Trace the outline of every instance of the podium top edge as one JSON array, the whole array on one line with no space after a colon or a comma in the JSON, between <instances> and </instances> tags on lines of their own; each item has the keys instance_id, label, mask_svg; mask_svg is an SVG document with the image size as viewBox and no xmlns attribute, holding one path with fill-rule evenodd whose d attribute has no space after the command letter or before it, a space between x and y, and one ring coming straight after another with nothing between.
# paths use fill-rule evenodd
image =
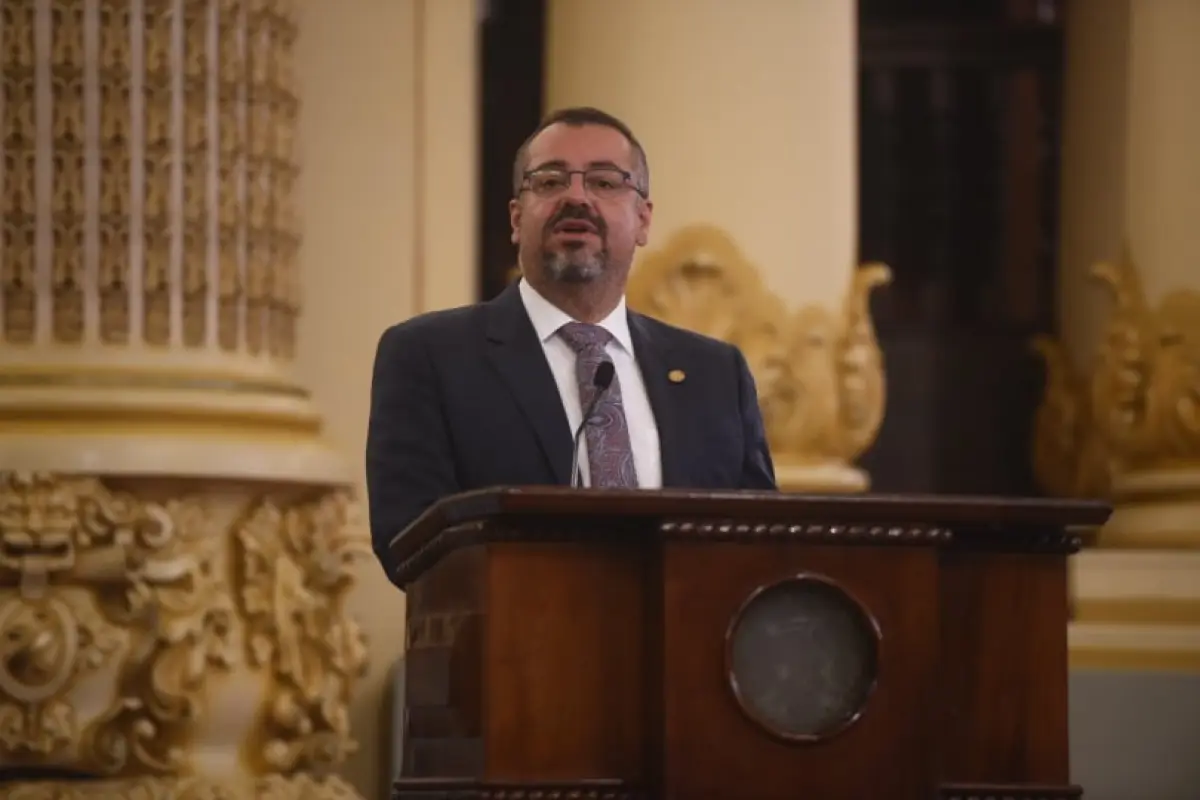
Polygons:
<instances>
[{"instance_id":1,"label":"podium top edge","mask_svg":"<svg viewBox=\"0 0 1200 800\"><path fill-rule=\"evenodd\" d=\"M1058 530L1078 533L1099 528L1111 515L1111 505L1101 501L987 496L863 494L825 495L755 491L730 491L578 489L556 486L509 486L470 491L441 499L390 541L388 550L392 565L405 561L444 529L470 523L519 519L586 517L591 525L609 520L660 522L671 520L807 524L812 523L839 524L920 525L1013 532Z\"/></svg>"}]
</instances>

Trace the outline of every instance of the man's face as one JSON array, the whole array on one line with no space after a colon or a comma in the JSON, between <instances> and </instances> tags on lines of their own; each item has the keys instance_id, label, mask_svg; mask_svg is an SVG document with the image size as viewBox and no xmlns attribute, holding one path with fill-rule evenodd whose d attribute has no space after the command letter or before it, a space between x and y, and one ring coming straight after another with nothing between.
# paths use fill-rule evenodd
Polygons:
<instances>
[{"instance_id":1,"label":"man's face","mask_svg":"<svg viewBox=\"0 0 1200 800\"><path fill-rule=\"evenodd\" d=\"M533 174L518 197L509 203L513 242L518 246L521 269L536 282L587 284L601 279L625 281L637 247L647 244L652 205L632 188L643 179L637 170L634 149L619 131L600 125L571 126L557 123L542 131L530 144L526 172ZM589 180L583 174L565 174L573 170L592 170ZM621 172L631 175L628 185L622 180ZM621 184L614 187L610 178L617 178Z\"/></svg>"}]
</instances>

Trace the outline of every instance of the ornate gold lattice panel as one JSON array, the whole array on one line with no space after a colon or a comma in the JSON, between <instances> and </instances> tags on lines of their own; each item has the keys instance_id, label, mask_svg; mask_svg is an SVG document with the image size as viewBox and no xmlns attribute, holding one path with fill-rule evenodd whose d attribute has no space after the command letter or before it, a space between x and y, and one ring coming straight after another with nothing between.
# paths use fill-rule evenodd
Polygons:
<instances>
[{"instance_id":1,"label":"ornate gold lattice panel","mask_svg":"<svg viewBox=\"0 0 1200 800\"><path fill-rule=\"evenodd\" d=\"M292 359L299 302L296 266L298 237L291 190L297 174L293 142L297 108L291 52L297 29L287 0L6 0L3 6L4 135L3 139L4 267L0 277L0 334L7 347L66 345L93 350L100 345L131 347L148 355L207 356L212 363L272 374L268 363Z\"/></svg>"},{"instance_id":2,"label":"ornate gold lattice panel","mask_svg":"<svg viewBox=\"0 0 1200 800\"><path fill-rule=\"evenodd\" d=\"M870 263L853 272L843 307L834 310L812 304L793 311L765 287L759 273L727 234L711 226L694 226L678 230L662 248L648 254L632 272L628 294L631 307L661 320L736 344L743 351L754 374L781 488L808 491L860 491L868 488L868 476L853 463L873 442L883 418L886 398L883 361L868 307L870 291L891 279L887 266Z\"/></svg>"},{"instance_id":3,"label":"ornate gold lattice panel","mask_svg":"<svg viewBox=\"0 0 1200 800\"><path fill-rule=\"evenodd\" d=\"M337 470L333 455L314 441L320 423L307 393L291 375L300 302L296 259L299 237L294 205L296 100L292 60L297 28L290 0L6 0L0 7L0 76L3 82L0 176L3 234L0 238L0 464L91 471L101 451L108 473L136 472L147 458L161 464L183 452L160 437L184 437L192 446L185 463L173 465L186 474L260 474L309 479ZM298 456L295 441L308 441Z\"/></svg>"}]
</instances>

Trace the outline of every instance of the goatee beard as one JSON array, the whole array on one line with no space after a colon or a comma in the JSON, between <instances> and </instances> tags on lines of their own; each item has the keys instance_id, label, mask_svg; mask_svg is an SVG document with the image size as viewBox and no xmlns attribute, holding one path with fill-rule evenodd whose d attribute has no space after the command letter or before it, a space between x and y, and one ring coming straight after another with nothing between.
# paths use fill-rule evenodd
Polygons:
<instances>
[{"instance_id":1,"label":"goatee beard","mask_svg":"<svg viewBox=\"0 0 1200 800\"><path fill-rule=\"evenodd\" d=\"M590 283L600 278L604 273L607 265L608 255L606 249L592 254L577 250L563 253L551 252L543 252L543 263L547 276L557 282L571 284Z\"/></svg>"}]
</instances>

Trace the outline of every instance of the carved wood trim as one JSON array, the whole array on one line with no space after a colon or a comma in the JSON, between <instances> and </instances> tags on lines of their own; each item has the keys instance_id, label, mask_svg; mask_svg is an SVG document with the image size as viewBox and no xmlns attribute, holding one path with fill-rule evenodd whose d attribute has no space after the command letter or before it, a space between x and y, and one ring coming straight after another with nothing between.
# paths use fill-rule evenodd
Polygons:
<instances>
[{"instance_id":1,"label":"carved wood trim","mask_svg":"<svg viewBox=\"0 0 1200 800\"><path fill-rule=\"evenodd\" d=\"M744 540L759 543L764 541L857 543L862 544L917 544L938 545L953 541L953 533L950 529L934 526L841 524L833 523L815 523L793 524L774 522L751 522L692 520L671 520L661 523L658 530L666 539L674 541L727 541Z\"/></svg>"},{"instance_id":2,"label":"carved wood trim","mask_svg":"<svg viewBox=\"0 0 1200 800\"><path fill-rule=\"evenodd\" d=\"M956 550L1053 554L1072 554L1080 550L1084 539L1078 531L1055 528L953 527L919 524L801 523L755 520L751 521L670 519L659 522L654 530L664 541L706 543L744 541L759 544L767 542L872 546L928 546ZM612 541L623 535L639 536L646 529L619 518L597 520L526 519L517 524L501 524L478 521L447 527L426 541L394 567L393 580L399 586L407 585L449 553L463 547L517 541L540 542L565 542Z\"/></svg>"},{"instance_id":3,"label":"carved wood trim","mask_svg":"<svg viewBox=\"0 0 1200 800\"><path fill-rule=\"evenodd\" d=\"M510 782L449 779L402 778L394 781L392 800L650 800L649 795L644 789L627 785L624 781L600 779L563 782Z\"/></svg>"},{"instance_id":4,"label":"carved wood trim","mask_svg":"<svg viewBox=\"0 0 1200 800\"><path fill-rule=\"evenodd\" d=\"M1082 787L1072 785L1060 786L1021 784L943 784L939 789L938 800L1080 800L1083 796Z\"/></svg>"}]
</instances>

